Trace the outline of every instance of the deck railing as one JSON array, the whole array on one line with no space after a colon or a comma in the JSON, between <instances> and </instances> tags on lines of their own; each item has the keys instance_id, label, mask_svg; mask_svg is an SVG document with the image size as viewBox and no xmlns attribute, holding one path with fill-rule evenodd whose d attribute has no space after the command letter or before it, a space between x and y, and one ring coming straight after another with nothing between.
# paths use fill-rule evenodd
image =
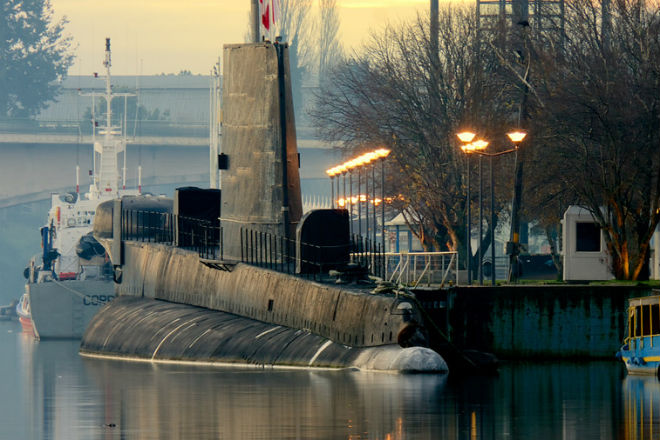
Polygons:
<instances>
[{"instance_id":1,"label":"deck railing","mask_svg":"<svg viewBox=\"0 0 660 440\"><path fill-rule=\"evenodd\" d=\"M451 283L458 284L458 252L425 252L393 253L389 252L385 254L385 270L387 279L392 282L409 285L414 287L422 284L431 285L443 285Z\"/></svg>"},{"instance_id":2,"label":"deck railing","mask_svg":"<svg viewBox=\"0 0 660 440\"><path fill-rule=\"evenodd\" d=\"M285 273L305 276L317 279L328 273L329 269L339 268L350 262L360 266L374 276L385 277L385 256L379 243L374 243L369 239L355 235L346 244L326 246L295 241L272 233L241 228L240 234L240 262L266 268ZM170 213L127 209L122 212L121 228L123 240L160 243L196 251L202 259L224 261L223 228L205 220L174 215Z\"/></svg>"}]
</instances>

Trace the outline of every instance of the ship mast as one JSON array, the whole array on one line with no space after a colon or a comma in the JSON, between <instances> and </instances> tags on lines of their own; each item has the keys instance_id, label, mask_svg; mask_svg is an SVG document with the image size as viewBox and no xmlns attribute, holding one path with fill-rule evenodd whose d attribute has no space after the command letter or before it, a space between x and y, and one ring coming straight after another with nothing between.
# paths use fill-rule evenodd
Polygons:
<instances>
[{"instance_id":1,"label":"ship mast","mask_svg":"<svg viewBox=\"0 0 660 440\"><path fill-rule=\"evenodd\" d=\"M110 80L111 76L110 71L111 63L111 59L110 38L106 38L105 55L105 60L103 64L106 68L106 90L105 94L106 100L106 114L107 118L106 127L106 132L105 136L107 140L110 135L111 129L112 112L111 101L113 97L111 87L111 82Z\"/></svg>"},{"instance_id":2,"label":"ship mast","mask_svg":"<svg viewBox=\"0 0 660 440\"><path fill-rule=\"evenodd\" d=\"M106 38L105 45L105 59L103 64L106 69L104 93L91 93L82 95L94 97L99 96L104 97L106 102L106 126L98 130L98 134L103 134L102 141L96 140L96 132L94 132L94 163L93 178L88 197L92 199L96 199L119 196L120 184L119 155L124 154L124 169L126 160L126 137L121 127L112 127L112 99L120 96L127 97L136 95L132 93L113 93L111 82L111 55L110 38Z\"/></svg>"}]
</instances>

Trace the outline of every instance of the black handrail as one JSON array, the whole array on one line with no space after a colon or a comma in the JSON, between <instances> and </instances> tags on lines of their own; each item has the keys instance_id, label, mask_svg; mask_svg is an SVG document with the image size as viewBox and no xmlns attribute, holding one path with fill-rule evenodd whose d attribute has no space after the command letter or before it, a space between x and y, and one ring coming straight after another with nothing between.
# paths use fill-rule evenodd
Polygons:
<instances>
[{"instance_id":1,"label":"black handrail","mask_svg":"<svg viewBox=\"0 0 660 440\"><path fill-rule=\"evenodd\" d=\"M381 244L367 238L356 235L351 236L347 244L327 246L294 241L280 235L244 228L240 228L240 262L285 273L310 277L316 279L327 273L329 268L345 266L349 262L365 269L372 275L384 277L385 258ZM207 220L174 215L174 213L137 210L122 210L121 231L123 240L160 243L196 251L201 258L212 260L224 260L222 227ZM348 254L349 261L334 261L330 258L334 255L339 259Z\"/></svg>"}]
</instances>

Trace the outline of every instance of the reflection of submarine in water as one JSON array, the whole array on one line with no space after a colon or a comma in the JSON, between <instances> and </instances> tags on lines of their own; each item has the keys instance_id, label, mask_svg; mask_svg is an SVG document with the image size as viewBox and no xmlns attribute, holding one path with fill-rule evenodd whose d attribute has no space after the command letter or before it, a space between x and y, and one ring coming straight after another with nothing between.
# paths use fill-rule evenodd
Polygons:
<instances>
[{"instance_id":1,"label":"reflection of submarine in water","mask_svg":"<svg viewBox=\"0 0 660 440\"><path fill-rule=\"evenodd\" d=\"M444 421L436 406L446 388L447 375L406 375L358 374L349 371L335 372L306 370L263 373L259 371L229 368L218 374L214 369L196 368L193 375L186 366L104 361L87 362L86 369L105 397L98 410L105 415L105 423L112 422L118 427L113 433L130 433L130 438L168 438L281 439L285 438L328 439L372 438L393 440L429 436L434 438L451 437L437 426L454 426Z\"/></svg>"},{"instance_id":2,"label":"reflection of submarine in water","mask_svg":"<svg viewBox=\"0 0 660 440\"><path fill-rule=\"evenodd\" d=\"M316 210L302 217L298 161L289 79L287 47L280 44L263 43L225 46L223 151L228 165L222 175L222 198L218 190L181 189L176 192L171 211L161 202L136 196L103 203L97 210L93 234L106 247L115 268L117 299L96 315L84 334L81 354L122 356L155 360L203 361L277 366L354 367L366 369L404 371L447 371L443 357L427 348L426 333L417 304L393 292L373 294L373 286L360 283L378 270L382 255L378 249L362 241L354 243L350 240L346 210ZM331 273L336 278L327 283Z\"/></svg>"}]
</instances>

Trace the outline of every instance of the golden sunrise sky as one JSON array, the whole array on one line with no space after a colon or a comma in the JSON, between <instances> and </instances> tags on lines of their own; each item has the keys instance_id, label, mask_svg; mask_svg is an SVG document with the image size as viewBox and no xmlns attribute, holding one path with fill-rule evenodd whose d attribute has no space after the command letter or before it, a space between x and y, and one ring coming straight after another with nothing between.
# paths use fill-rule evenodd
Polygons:
<instances>
[{"instance_id":1,"label":"golden sunrise sky","mask_svg":"<svg viewBox=\"0 0 660 440\"><path fill-rule=\"evenodd\" d=\"M68 72L72 75L86 75L102 69L104 39L109 36L112 41L113 60L112 73L119 75L174 73L187 69L196 74L207 74L220 54L224 44L242 42L248 28L249 0L51 0L56 17L67 16L69 21L66 30L73 38L77 46L75 63ZM368 36L370 30L379 29L387 22L397 22L403 19L414 18L419 11L426 12L429 6L429 0L338 0L341 24L340 37L348 49L357 48Z\"/></svg>"}]
</instances>

